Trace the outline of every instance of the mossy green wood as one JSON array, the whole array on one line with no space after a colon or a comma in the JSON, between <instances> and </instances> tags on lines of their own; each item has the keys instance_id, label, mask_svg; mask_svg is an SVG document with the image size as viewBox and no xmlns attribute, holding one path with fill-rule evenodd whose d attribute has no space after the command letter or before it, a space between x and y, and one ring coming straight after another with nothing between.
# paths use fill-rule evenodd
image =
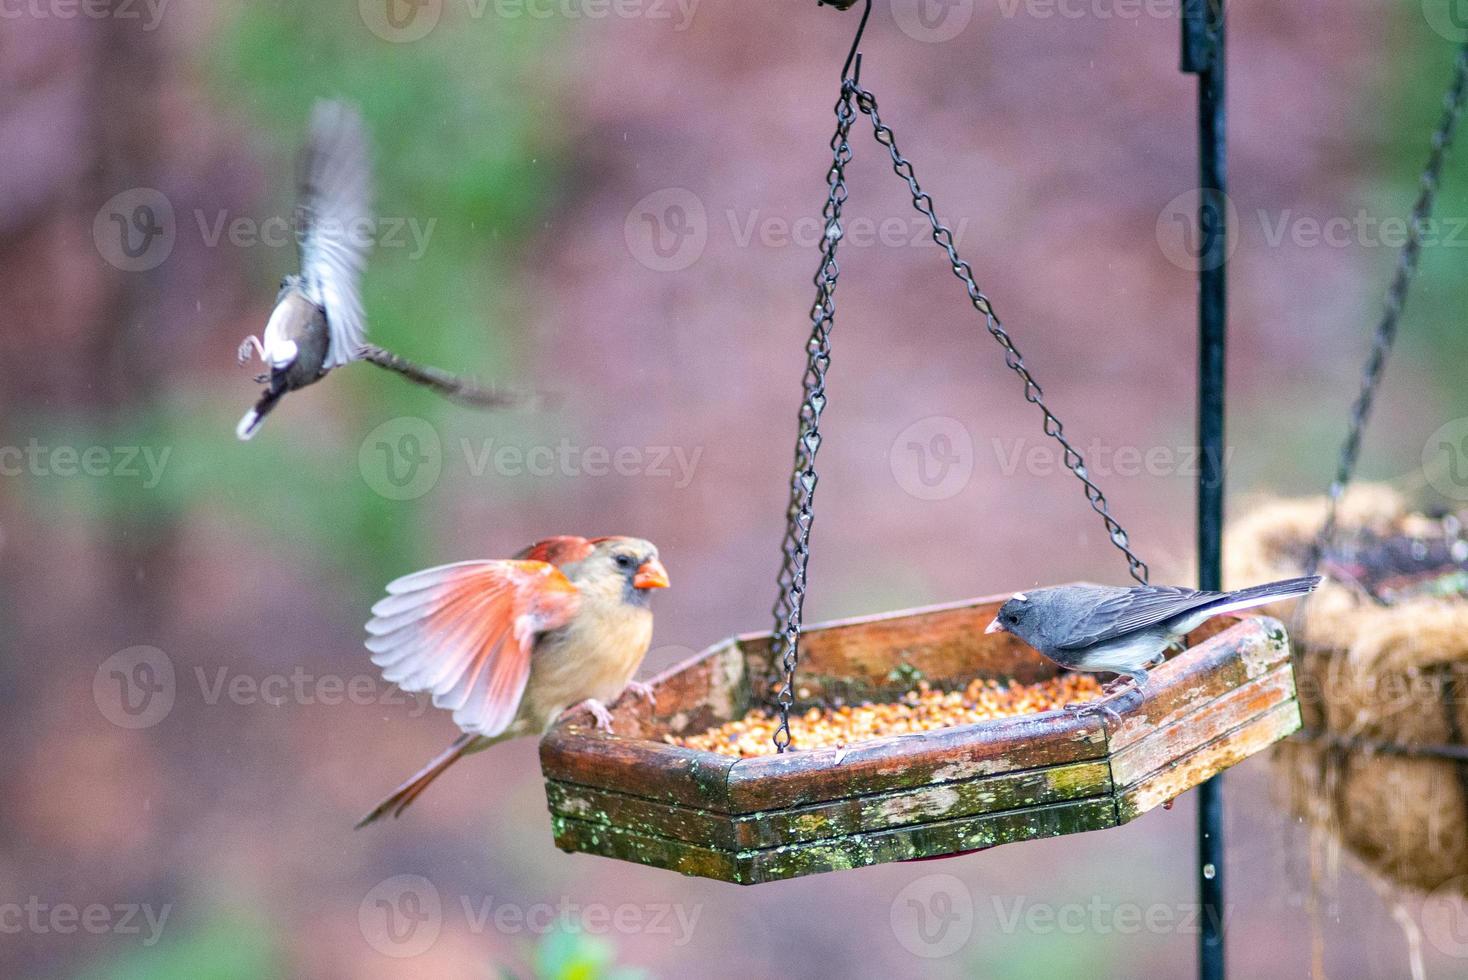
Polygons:
<instances>
[{"instance_id":1,"label":"mossy green wood","mask_svg":"<svg viewBox=\"0 0 1468 980\"><path fill-rule=\"evenodd\" d=\"M613 708L614 735L594 730L581 716L565 720L542 741L541 758L558 846L745 885L890 861L957 854L1016 841L1118 826L1298 729L1299 715L1284 628L1263 618L1213 624L1193 636L1188 649L1152 672L1145 692L1117 702L1118 722L1098 713L1052 712L864 742L844 749L822 749L743 759L668 745L662 736L695 732L741 715L750 705L769 639L761 634L727 640L653 680L658 706L627 698ZM804 696L892 699L919 676L940 687L983 676L1032 682L1053 675L1058 669L1010 637L981 632L1003 598L991 598L813 627L805 634L800 685Z\"/></svg>"}]
</instances>

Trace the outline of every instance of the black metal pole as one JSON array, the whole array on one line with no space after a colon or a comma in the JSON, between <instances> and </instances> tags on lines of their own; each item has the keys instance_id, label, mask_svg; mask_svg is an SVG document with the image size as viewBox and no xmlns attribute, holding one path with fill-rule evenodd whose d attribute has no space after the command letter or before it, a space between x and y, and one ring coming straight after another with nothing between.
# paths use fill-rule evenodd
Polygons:
<instances>
[{"instance_id":1,"label":"black metal pole","mask_svg":"<svg viewBox=\"0 0 1468 980\"><path fill-rule=\"evenodd\" d=\"M1226 277L1229 239L1227 199L1225 85L1225 31L1224 0L1183 0L1183 71L1198 74L1199 199L1198 214L1201 248L1199 259L1199 389L1198 434L1201 462L1197 496L1199 588L1220 590L1224 491L1225 354L1226 331ZM1223 791L1221 776L1215 776L1198 789L1198 892L1200 905L1199 976L1204 980L1221 980L1225 976Z\"/></svg>"}]
</instances>

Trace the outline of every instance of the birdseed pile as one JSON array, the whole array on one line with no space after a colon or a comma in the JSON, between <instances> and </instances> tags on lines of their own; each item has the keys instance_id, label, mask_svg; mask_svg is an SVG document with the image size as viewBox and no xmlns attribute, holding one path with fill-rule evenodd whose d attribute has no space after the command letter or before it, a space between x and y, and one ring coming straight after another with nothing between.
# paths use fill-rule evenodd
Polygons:
<instances>
[{"instance_id":1,"label":"birdseed pile","mask_svg":"<svg viewBox=\"0 0 1468 980\"><path fill-rule=\"evenodd\" d=\"M793 745L799 749L840 748L871 739L933 730L1046 711L1069 704L1094 700L1102 691L1094 675L1066 673L1046 681L1032 684L1003 684L993 679L976 679L961 690L945 691L932 688L925 680L894 702L811 708L802 713L791 713L790 725ZM741 718L693 735L664 735L669 744L739 757L774 754L773 735L779 723L778 713L759 707Z\"/></svg>"}]
</instances>

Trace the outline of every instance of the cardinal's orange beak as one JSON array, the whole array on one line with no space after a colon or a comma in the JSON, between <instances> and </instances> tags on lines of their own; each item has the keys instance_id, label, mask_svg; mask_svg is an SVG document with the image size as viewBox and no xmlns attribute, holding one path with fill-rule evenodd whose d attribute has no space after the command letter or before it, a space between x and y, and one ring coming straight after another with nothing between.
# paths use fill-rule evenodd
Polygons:
<instances>
[{"instance_id":1,"label":"cardinal's orange beak","mask_svg":"<svg viewBox=\"0 0 1468 980\"><path fill-rule=\"evenodd\" d=\"M633 579L633 586L640 589L665 588L670 584L666 570L662 564L657 558L653 557L644 562L637 570Z\"/></svg>"},{"instance_id":2,"label":"cardinal's orange beak","mask_svg":"<svg viewBox=\"0 0 1468 980\"><path fill-rule=\"evenodd\" d=\"M987 626L984 631L985 634L991 634L997 632L1006 631L1000 620L996 617Z\"/></svg>"}]
</instances>

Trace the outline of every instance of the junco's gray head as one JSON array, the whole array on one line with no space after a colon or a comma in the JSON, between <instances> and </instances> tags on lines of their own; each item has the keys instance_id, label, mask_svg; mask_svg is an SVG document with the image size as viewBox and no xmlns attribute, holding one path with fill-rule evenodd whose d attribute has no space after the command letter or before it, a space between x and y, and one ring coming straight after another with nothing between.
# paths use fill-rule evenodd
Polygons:
<instances>
[{"instance_id":1,"label":"junco's gray head","mask_svg":"<svg viewBox=\"0 0 1468 980\"><path fill-rule=\"evenodd\" d=\"M986 628L984 633L1008 632L1023 640L1038 649L1042 645L1038 642L1041 619L1040 603L1035 602L1024 592L1016 594L1001 606L996 616Z\"/></svg>"}]
</instances>

